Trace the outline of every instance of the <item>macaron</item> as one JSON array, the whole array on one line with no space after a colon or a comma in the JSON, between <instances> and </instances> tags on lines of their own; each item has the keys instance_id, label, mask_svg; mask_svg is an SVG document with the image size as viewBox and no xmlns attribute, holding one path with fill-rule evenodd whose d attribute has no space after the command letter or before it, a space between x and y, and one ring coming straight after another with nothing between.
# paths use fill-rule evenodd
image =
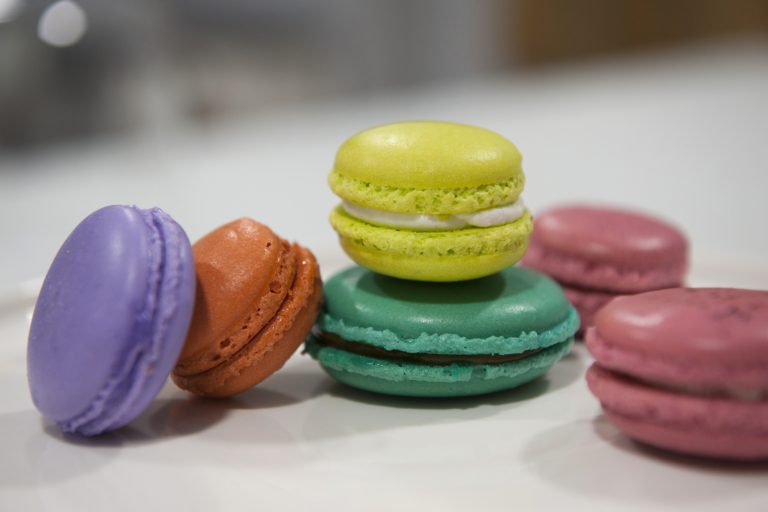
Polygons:
<instances>
[{"instance_id":1,"label":"macaron","mask_svg":"<svg viewBox=\"0 0 768 512\"><path fill-rule=\"evenodd\" d=\"M768 291L719 288L676 288L649 292L614 299L597 314L596 324L587 331L586 344L596 361L587 374L588 387L600 401L607 418L630 437L645 443L684 454L728 459L751 460L768 458Z\"/></svg>"},{"instance_id":2,"label":"macaron","mask_svg":"<svg viewBox=\"0 0 768 512\"><path fill-rule=\"evenodd\" d=\"M455 123L422 121L389 124L362 131L344 142L338 151L329 179L330 186L343 202L331 212L330 222L338 234L343 249L358 264L384 275L420 281L459 281L491 275L517 262L525 251L532 226L531 216L519 197L525 183L520 154L515 145L497 133L482 128Z\"/></svg>"},{"instance_id":3,"label":"macaron","mask_svg":"<svg viewBox=\"0 0 768 512\"><path fill-rule=\"evenodd\" d=\"M683 285L688 263L688 243L682 232L671 224L649 215L615 208L584 205L572 205L554 208L537 215L529 248L522 260L523 265L540 271L552 277L562 285L567 296L579 311L583 329L593 324L595 313L615 296Z\"/></svg>"},{"instance_id":4,"label":"macaron","mask_svg":"<svg viewBox=\"0 0 768 512\"><path fill-rule=\"evenodd\" d=\"M46 276L34 309L29 336L27 358L28 380L33 402L43 415L55 422L63 431L92 436L126 425L144 410L163 386L182 348L191 318L195 293L194 269L190 244L182 228L162 210L114 205L100 209L86 217L63 243Z\"/></svg>"},{"instance_id":5,"label":"macaron","mask_svg":"<svg viewBox=\"0 0 768 512\"><path fill-rule=\"evenodd\" d=\"M285 241L264 225L246 217L222 226L197 241L192 248L197 285L195 308L186 342L172 374L173 381L181 388L201 396L227 397L251 388L280 368L302 343L315 321L322 298L322 288L318 264L309 249Z\"/></svg>"},{"instance_id":6,"label":"macaron","mask_svg":"<svg viewBox=\"0 0 768 512\"><path fill-rule=\"evenodd\" d=\"M392 278L355 266L335 274L325 283L325 300L316 325L306 343L306 351L335 379L350 386L382 394L423 397L450 397L476 395L514 388L542 375L569 350L573 335L578 326L578 316L554 281L532 270L513 267L487 277L459 283L425 283Z\"/></svg>"}]
</instances>

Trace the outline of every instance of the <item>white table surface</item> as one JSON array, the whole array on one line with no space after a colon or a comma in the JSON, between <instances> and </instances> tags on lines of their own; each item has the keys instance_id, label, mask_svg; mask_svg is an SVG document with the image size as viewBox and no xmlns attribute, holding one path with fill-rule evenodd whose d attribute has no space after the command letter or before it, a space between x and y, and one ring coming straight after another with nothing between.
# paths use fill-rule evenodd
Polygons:
<instances>
[{"instance_id":1,"label":"white table surface","mask_svg":"<svg viewBox=\"0 0 768 512\"><path fill-rule=\"evenodd\" d=\"M689 234L693 252L690 284L768 288L768 206L768 41L687 49L658 59L642 57L623 63L600 63L527 75L489 77L459 84L425 87L387 95L303 106L214 129L157 134L139 139L102 141L86 146L64 147L30 155L0 155L0 451L0 510L260 509L305 510L312 506L349 510L511 510L768 510L768 464L725 464L678 457L637 446L605 422L582 377L591 359L581 346L538 381L515 391L470 399L440 401L385 398L351 390L331 381L307 356L295 355L284 368L257 388L225 402L197 400L168 384L147 412L127 428L94 441L64 436L39 417L28 396L25 371L26 332L36 284L64 238L83 216L104 204L123 203L163 207L186 228L191 240L240 215L261 219L284 237L299 240L316 251L325 275L348 264L325 218L335 202L324 181L337 147L348 135L375 124L404 119L448 119L486 126L507 136L521 148L528 180L524 197L534 214L550 204L587 200L639 208L669 218Z\"/></svg>"}]
</instances>

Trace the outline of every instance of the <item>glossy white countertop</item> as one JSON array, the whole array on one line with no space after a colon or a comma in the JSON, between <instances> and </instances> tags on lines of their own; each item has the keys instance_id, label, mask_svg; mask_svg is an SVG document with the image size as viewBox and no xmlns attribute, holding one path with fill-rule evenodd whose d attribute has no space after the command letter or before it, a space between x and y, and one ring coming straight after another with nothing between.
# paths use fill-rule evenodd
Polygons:
<instances>
[{"instance_id":1,"label":"glossy white countertop","mask_svg":"<svg viewBox=\"0 0 768 512\"><path fill-rule=\"evenodd\" d=\"M348 136L371 125L405 119L448 119L492 128L513 140L523 152L527 183L523 197L534 213L553 203L588 200L643 209L669 219L687 231L693 249L691 284L768 288L768 205L768 41L693 49L656 59L642 57L621 64L601 63L517 77L498 76L470 82L297 108L214 129L56 149L33 155L0 155L0 300L0 510L262 509L305 510L312 505L340 510L466 510L471 507L492 510L768 510L768 464L724 464L668 455L633 444L606 423L582 376L591 359L580 345L543 379L515 391L471 399L441 401L388 398L351 390L331 381L308 357L296 354L282 370L252 391L224 402L197 400L168 384L149 411L124 430L92 441L62 436L35 412L26 389L25 360L26 329L37 277L43 274L61 242L83 216L104 204L123 203L163 207L183 225L193 240L220 224L243 215L265 222L284 237L299 240L316 251L325 275L348 264L325 217L336 201L324 182L337 147Z\"/></svg>"}]
</instances>

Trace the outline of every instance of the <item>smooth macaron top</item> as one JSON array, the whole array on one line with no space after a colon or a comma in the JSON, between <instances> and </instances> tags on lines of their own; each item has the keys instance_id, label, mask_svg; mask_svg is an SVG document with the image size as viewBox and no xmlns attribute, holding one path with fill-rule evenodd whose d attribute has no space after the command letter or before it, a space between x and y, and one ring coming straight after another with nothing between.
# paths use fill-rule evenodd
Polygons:
<instances>
[{"instance_id":1,"label":"smooth macaron top","mask_svg":"<svg viewBox=\"0 0 768 512\"><path fill-rule=\"evenodd\" d=\"M578 206L566 206L541 213L535 220L532 243L545 250L594 262L604 262L630 268L650 268L665 266L684 269L687 262L687 241L678 229L662 221L643 214L609 208Z\"/></svg>"},{"instance_id":2,"label":"smooth macaron top","mask_svg":"<svg viewBox=\"0 0 768 512\"><path fill-rule=\"evenodd\" d=\"M514 144L496 133L486 129L462 124L430 121L415 121L383 125L360 132L344 142L338 151L329 181L335 193L349 202L392 212L446 214L468 212L514 202L523 188L524 178L521 168L521 156Z\"/></svg>"},{"instance_id":3,"label":"smooth macaron top","mask_svg":"<svg viewBox=\"0 0 768 512\"><path fill-rule=\"evenodd\" d=\"M615 298L596 315L596 326L587 333L587 344L601 365L633 375L682 384L721 385L750 388L768 386L768 292L764 291L721 288L674 288Z\"/></svg>"},{"instance_id":4,"label":"smooth macaron top","mask_svg":"<svg viewBox=\"0 0 768 512\"><path fill-rule=\"evenodd\" d=\"M616 345L670 357L749 363L759 361L768 362L768 291L721 288L674 288L615 298L599 312L596 318L597 332L602 339Z\"/></svg>"},{"instance_id":5,"label":"smooth macaron top","mask_svg":"<svg viewBox=\"0 0 768 512\"><path fill-rule=\"evenodd\" d=\"M513 267L484 278L456 283L424 283L386 277L358 267L352 267L333 276L325 285L325 302L318 321L320 329L336 334L347 340L371 344L390 350L400 350L413 353L476 354L517 353L558 343L570 337L576 329L578 320L558 285L547 277L523 268Z\"/></svg>"},{"instance_id":6,"label":"smooth macaron top","mask_svg":"<svg viewBox=\"0 0 768 512\"><path fill-rule=\"evenodd\" d=\"M453 188L472 187L511 179L521 173L521 156L515 145L500 135L487 129L457 123L426 121L415 121L390 124L367 129L349 138L338 150L333 170L345 176L374 184L406 188Z\"/></svg>"},{"instance_id":7,"label":"smooth macaron top","mask_svg":"<svg viewBox=\"0 0 768 512\"><path fill-rule=\"evenodd\" d=\"M182 347L189 323L194 299L194 269L189 241L183 231L172 219L159 209L144 210L128 206L109 206L92 213L77 226L61 247L47 274L36 305L30 330L28 349L28 376L33 401L41 412L61 425L64 430L92 435L121 426L140 413L162 387Z\"/></svg>"}]
</instances>

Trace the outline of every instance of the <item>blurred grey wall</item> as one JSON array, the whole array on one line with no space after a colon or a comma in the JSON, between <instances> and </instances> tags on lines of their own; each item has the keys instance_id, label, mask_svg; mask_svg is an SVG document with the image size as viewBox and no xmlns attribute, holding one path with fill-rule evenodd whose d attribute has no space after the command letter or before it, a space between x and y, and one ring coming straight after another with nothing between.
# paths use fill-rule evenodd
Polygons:
<instances>
[{"instance_id":1,"label":"blurred grey wall","mask_svg":"<svg viewBox=\"0 0 768 512\"><path fill-rule=\"evenodd\" d=\"M0 151L33 149L49 144L119 134L168 133L181 125L210 123L301 104L306 101L463 78L504 69L520 72L539 66L684 43L692 40L751 32L768 33L768 0L421 0L137 0L113 3L101 0L0 0Z\"/></svg>"},{"instance_id":2,"label":"blurred grey wall","mask_svg":"<svg viewBox=\"0 0 768 512\"><path fill-rule=\"evenodd\" d=\"M66 0L84 13L88 25L79 40L63 48L43 41L40 22L57 2L16 0L16 9L0 23L0 148L21 148L45 143L141 130L164 131L184 122L203 123L231 116L252 114L309 99L358 93L437 80L451 79L499 68L504 60L499 54L499 1L425 0L329 0L321 2L305 0L219 0L105 2L98 0ZM58 22L64 32L72 21L61 14ZM4 6L15 2L0 0L0 21Z\"/></svg>"}]
</instances>

